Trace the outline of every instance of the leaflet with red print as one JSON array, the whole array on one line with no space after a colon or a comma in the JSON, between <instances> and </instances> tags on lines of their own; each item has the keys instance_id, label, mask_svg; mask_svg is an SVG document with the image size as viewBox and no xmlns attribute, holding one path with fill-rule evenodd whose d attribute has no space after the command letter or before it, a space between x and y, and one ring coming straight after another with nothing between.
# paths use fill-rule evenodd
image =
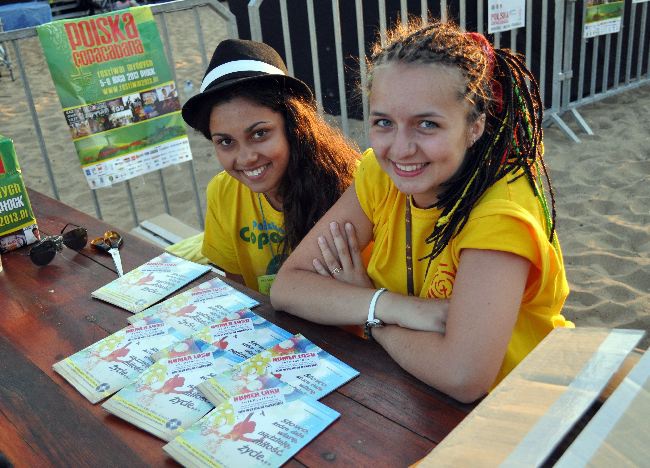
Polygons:
<instances>
[{"instance_id":1,"label":"leaflet with red print","mask_svg":"<svg viewBox=\"0 0 650 468\"><path fill-rule=\"evenodd\" d=\"M204 467L281 466L325 429L341 415L337 412L280 381L278 386L232 397L218 406L204 417L162 448L183 466Z\"/></svg>"},{"instance_id":2,"label":"leaflet with red print","mask_svg":"<svg viewBox=\"0 0 650 468\"><path fill-rule=\"evenodd\" d=\"M159 313L146 316L141 320L56 364L54 368L76 387L81 393L94 403L114 393L132 381L158 358L152 355L161 351L199 331L209 325L232 319L256 316L248 309L243 309L238 295L231 295L231 287L217 279L208 281L190 290L169 299L156 308ZM267 322L259 325L259 336L263 347L266 343L271 346L284 338L289 333ZM221 346L231 343L231 348L236 350L243 359L249 355L243 352L250 347L257 352L258 348L253 346L255 339L242 332L241 338L222 339ZM251 304L252 299L246 300L244 295L243 304Z\"/></svg>"},{"instance_id":3,"label":"leaflet with red print","mask_svg":"<svg viewBox=\"0 0 650 468\"><path fill-rule=\"evenodd\" d=\"M209 266L195 263L175 256L168 253L164 253L160 255L91 293L92 297L105 301L134 313L140 312L161 300L211 269Z\"/></svg>"},{"instance_id":4,"label":"leaflet with red print","mask_svg":"<svg viewBox=\"0 0 650 468\"><path fill-rule=\"evenodd\" d=\"M187 336L205 327L229 317L235 317L238 310L249 309L259 304L259 302L242 293L218 278L213 278L182 293L176 295L144 311L129 317L128 320L132 323L138 320L154 320L158 318L164 320L167 324L185 332Z\"/></svg>"},{"instance_id":5,"label":"leaflet with red print","mask_svg":"<svg viewBox=\"0 0 650 468\"><path fill-rule=\"evenodd\" d=\"M152 355L187 336L168 326L161 319L148 322L142 321L127 327L54 364L53 369L61 375L93 404L114 393L132 381L154 363Z\"/></svg>"},{"instance_id":6,"label":"leaflet with red print","mask_svg":"<svg viewBox=\"0 0 650 468\"><path fill-rule=\"evenodd\" d=\"M357 376L359 372L318 347L299 333L287 339L239 364L229 371L214 377L199 385L199 388L210 401L217 405L234 396L277 386L282 382L290 385L312 398L319 399Z\"/></svg>"},{"instance_id":7,"label":"leaflet with red print","mask_svg":"<svg viewBox=\"0 0 650 468\"><path fill-rule=\"evenodd\" d=\"M153 359L158 359L172 355L177 356L193 352L197 342L203 341L209 343L223 352L227 351L240 356L242 360L247 359L275 345L292 337L291 333L266 320L248 309L242 309L233 312L224 317L219 321L201 329L190 337L178 342L156 354Z\"/></svg>"},{"instance_id":8,"label":"leaflet with red print","mask_svg":"<svg viewBox=\"0 0 650 468\"><path fill-rule=\"evenodd\" d=\"M144 430L166 441L170 440L197 421L214 407L197 388L198 384L231 368L243 359L231 353L220 350L203 341L193 346L194 352L176 356L171 355L157 361L140 375L137 380L122 389L101 405L110 412Z\"/></svg>"}]
</instances>

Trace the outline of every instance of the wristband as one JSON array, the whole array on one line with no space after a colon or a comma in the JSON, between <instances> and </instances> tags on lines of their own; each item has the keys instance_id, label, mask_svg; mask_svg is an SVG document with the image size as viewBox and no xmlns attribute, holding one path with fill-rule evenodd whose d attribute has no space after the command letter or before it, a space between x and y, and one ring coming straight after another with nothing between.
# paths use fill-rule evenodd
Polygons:
<instances>
[{"instance_id":1,"label":"wristband","mask_svg":"<svg viewBox=\"0 0 650 468\"><path fill-rule=\"evenodd\" d=\"M368 314L367 320L365 324L365 334L367 338L372 339L371 328L383 327L385 325L383 321L375 317L375 310L377 301L380 295L386 291L386 288L380 288L374 292L369 305Z\"/></svg>"}]
</instances>

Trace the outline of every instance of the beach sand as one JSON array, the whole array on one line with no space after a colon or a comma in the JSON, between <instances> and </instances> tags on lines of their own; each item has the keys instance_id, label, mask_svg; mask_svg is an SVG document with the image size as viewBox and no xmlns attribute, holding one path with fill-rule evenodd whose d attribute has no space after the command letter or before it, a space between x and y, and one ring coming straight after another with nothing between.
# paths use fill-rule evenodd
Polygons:
<instances>
[{"instance_id":1,"label":"beach sand","mask_svg":"<svg viewBox=\"0 0 650 468\"><path fill-rule=\"evenodd\" d=\"M545 130L546 158L556 192L558 230L571 292L564 309L565 315L579 326L598 326L643 329L650 333L650 124L646 117L650 112L650 86L646 85L586 106L579 111L594 132L594 136L578 133L583 143L573 143L555 126ZM650 342L650 337L647 333L639 346L646 350ZM571 116L567 115L565 121L578 130Z\"/></svg>"},{"instance_id":2,"label":"beach sand","mask_svg":"<svg viewBox=\"0 0 650 468\"><path fill-rule=\"evenodd\" d=\"M646 117L650 112L650 85L631 90L581 108L580 112L596 134L591 137L580 131L570 115L565 120L578 134L583 143L574 143L555 126L545 129L546 158L556 192L557 230L562 246L571 291L563 313L578 326L596 326L643 329L650 332L650 152L650 124ZM97 216L90 192L83 176L37 38L20 41L22 60L30 80L32 94L61 201ZM214 156L211 144L190 129L189 133L194 159L192 165L185 164L133 179L130 184L135 197L141 221L164 212L160 184L162 178L168 192L171 214L188 224L199 227L198 213L190 179L192 168L200 190L201 211L205 209L203 192L209 180L220 168ZM11 82L6 69L0 69L0 133L13 139L27 186L53 196L21 80ZM183 99L188 97L183 91L184 80L191 79L197 88L204 68L196 42L183 31L194 19L189 13L181 12L167 18L177 70L177 83ZM137 224L131 215L125 187L121 185L97 191L103 219L124 230L131 230ZM226 35L223 21L204 18L206 49L210 52ZM361 135L361 124L353 122L354 135ZM650 336L646 336L640 345L645 350L650 343ZM17 62L13 49L9 46L12 61Z\"/></svg>"}]
</instances>

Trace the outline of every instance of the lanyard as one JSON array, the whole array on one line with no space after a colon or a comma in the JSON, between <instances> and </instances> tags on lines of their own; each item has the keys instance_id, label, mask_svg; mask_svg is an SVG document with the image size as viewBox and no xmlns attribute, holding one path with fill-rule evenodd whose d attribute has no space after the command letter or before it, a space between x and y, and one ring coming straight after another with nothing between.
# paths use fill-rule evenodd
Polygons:
<instances>
[{"instance_id":1,"label":"lanyard","mask_svg":"<svg viewBox=\"0 0 650 468\"><path fill-rule=\"evenodd\" d=\"M268 225L265 216L260 194L258 191L257 196L262 218L264 229L264 231L267 235L268 239L268 243L272 256L271 258L274 259L276 255L275 254L268 230Z\"/></svg>"},{"instance_id":2,"label":"lanyard","mask_svg":"<svg viewBox=\"0 0 650 468\"><path fill-rule=\"evenodd\" d=\"M411 226L412 222L411 208L410 195L406 195L405 227L406 233L406 255L407 289L409 296L414 296L413 261L412 256L412 230Z\"/></svg>"}]
</instances>

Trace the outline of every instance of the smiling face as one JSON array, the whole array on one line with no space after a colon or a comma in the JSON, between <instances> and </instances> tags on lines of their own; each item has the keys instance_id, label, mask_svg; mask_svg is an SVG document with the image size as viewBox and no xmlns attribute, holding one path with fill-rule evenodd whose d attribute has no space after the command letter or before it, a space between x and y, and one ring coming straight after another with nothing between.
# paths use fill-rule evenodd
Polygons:
<instances>
[{"instance_id":1,"label":"smiling face","mask_svg":"<svg viewBox=\"0 0 650 468\"><path fill-rule=\"evenodd\" d=\"M236 97L229 101L215 105L211 111L209 126L211 138L215 146L217 158L226 172L247 186L254 192L266 194L272 205L277 209L281 208L282 202L279 198L277 192L289 162L290 148L285 129L285 120L280 113L246 98Z\"/></svg>"},{"instance_id":2,"label":"smiling face","mask_svg":"<svg viewBox=\"0 0 650 468\"><path fill-rule=\"evenodd\" d=\"M466 151L483 133L485 117L481 116L474 122L468 124L468 117L471 107L468 101L460 96L465 84L459 70L444 65L391 63L377 67L374 72L369 102L370 110L370 143L381 166L402 193L411 194L417 207L427 207L435 204L441 191L441 185L452 177L462 165Z\"/></svg>"}]
</instances>

